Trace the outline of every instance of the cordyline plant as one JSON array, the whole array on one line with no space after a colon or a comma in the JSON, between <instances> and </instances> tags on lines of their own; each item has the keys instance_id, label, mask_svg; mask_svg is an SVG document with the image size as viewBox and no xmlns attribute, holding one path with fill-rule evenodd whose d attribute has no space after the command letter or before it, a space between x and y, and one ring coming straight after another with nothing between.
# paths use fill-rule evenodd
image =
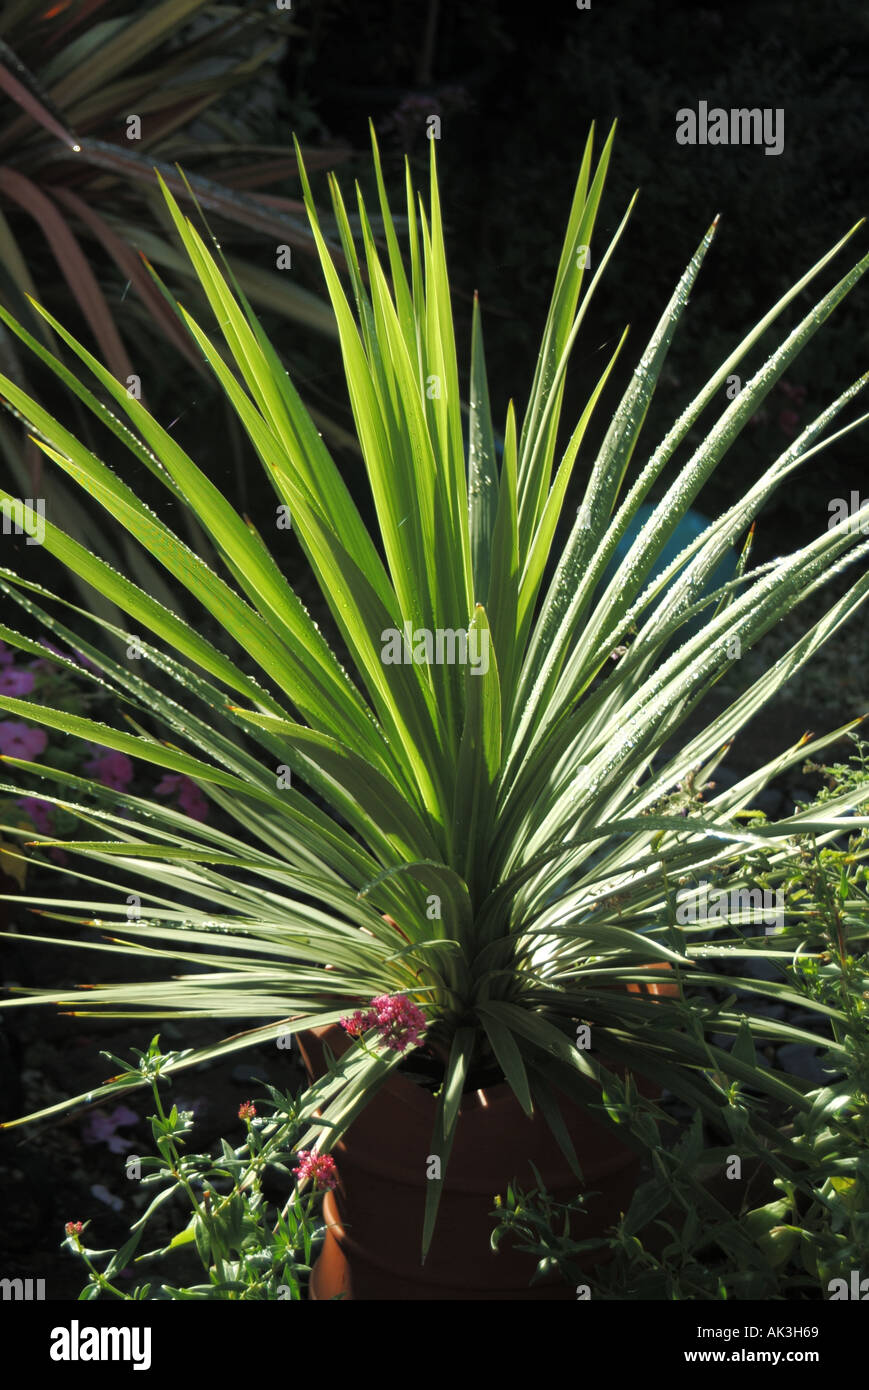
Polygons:
<instances>
[{"instance_id":1,"label":"cordyline plant","mask_svg":"<svg viewBox=\"0 0 869 1390\"><path fill-rule=\"evenodd\" d=\"M329 186L352 289L348 300L324 238L300 155L304 195L339 333L348 388L378 522L373 536L245 297L164 188L169 209L225 339L221 347L185 312L188 329L225 390L306 555L350 658L345 670L289 585L270 551L160 423L54 319L48 321L118 408L124 422L60 365L65 384L166 488L168 509L190 508L218 552L224 572L212 571L125 482L8 378L1 388L49 455L222 626L241 654L234 660L46 519L44 547L131 616L140 661L105 652L130 636L95 616L100 643L87 643L40 605L48 590L4 570L4 593L92 660L132 727L130 732L9 697L0 708L194 780L236 832L188 819L159 803L8 758L58 785L55 800L98 828L97 838L64 844L83 859L83 899L17 898L51 907L57 920L108 927L109 938L82 947L177 963L178 973L143 983L96 985L80 1013L132 1018L235 1018L258 1024L186 1058L184 1065L353 1015L389 995L425 1012L427 1046L444 1060L432 1147L446 1165L470 1068L504 1075L526 1112L538 1105L575 1163L556 1094L597 1107L625 1070L638 1072L716 1118L728 1078L798 1111L808 1104L795 1083L756 1061L743 1007L709 1003L717 955L791 956L769 936L745 940L748 907L725 921L685 921L676 908L716 874L741 887L740 853L763 847L770 873L794 833L815 832L820 844L861 823L848 792L779 823L749 825L739 816L770 777L842 734L800 743L687 816L667 812L667 797L682 783L703 785L742 726L868 596L864 572L790 650L720 715L664 759L660 752L729 665L787 612L869 551L856 525L827 530L804 549L750 570L745 544L735 578L709 594L708 579L775 489L837 435L820 438L866 380L862 378L822 412L739 500L661 571L657 559L700 489L776 381L868 266L869 256L848 272L783 340L680 466L610 582L600 582L620 539L686 436L749 351L849 238L832 249L761 320L690 403L626 487L629 467L670 342L715 229L703 237L635 370L585 479L582 505L552 570L553 540L588 423L618 354L606 366L565 446L557 442L568 358L627 213L579 303L584 270L615 131L592 169L593 130L585 148L527 410L520 428L510 403L498 469L477 305L473 317L467 457L433 142L429 210L417 206L407 171L408 270L403 262L373 141L388 256L383 264L360 198L361 255L335 178ZM385 1046L371 1029L347 1050L318 1090L323 1110L301 1142L328 1151L408 1052ZM81 1004L82 994L27 991L6 1005ZM797 999L783 982L727 978L728 987ZM429 1246L443 1180L428 1182L423 1244ZM650 998L626 985L670 979L679 998ZM813 1040L799 1028L764 1019L763 1032L778 1039ZM7 325L51 366L51 355L4 311ZM39 647L3 623L2 639L28 651ZM91 871L111 863L127 880L123 888ZM593 1049L576 1047L577 1020L591 1025ZM734 1036L732 1053L713 1044L706 1033ZM681 629L701 615L703 629L687 639ZM131 922L124 892L142 904Z\"/></svg>"}]
</instances>

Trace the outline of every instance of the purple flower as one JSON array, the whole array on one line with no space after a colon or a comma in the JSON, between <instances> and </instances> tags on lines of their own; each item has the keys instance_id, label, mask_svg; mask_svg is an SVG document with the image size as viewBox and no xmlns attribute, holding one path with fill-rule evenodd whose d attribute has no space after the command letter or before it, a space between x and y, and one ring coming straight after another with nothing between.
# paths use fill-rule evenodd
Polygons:
<instances>
[{"instance_id":1,"label":"purple flower","mask_svg":"<svg viewBox=\"0 0 869 1390\"><path fill-rule=\"evenodd\" d=\"M0 721L0 751L3 755L27 760L31 760L43 753L48 741L45 732L16 721Z\"/></svg>"},{"instance_id":2,"label":"purple flower","mask_svg":"<svg viewBox=\"0 0 869 1390\"><path fill-rule=\"evenodd\" d=\"M119 752L109 752L98 756L85 765L85 770L106 786L122 792L134 778L134 768L131 759L126 755Z\"/></svg>"},{"instance_id":3,"label":"purple flower","mask_svg":"<svg viewBox=\"0 0 869 1390\"><path fill-rule=\"evenodd\" d=\"M178 805L187 815L200 821L206 820L208 816L208 803L198 787L188 778L184 778L178 797Z\"/></svg>"},{"instance_id":4,"label":"purple flower","mask_svg":"<svg viewBox=\"0 0 869 1390\"><path fill-rule=\"evenodd\" d=\"M4 641L0 640L0 666L6 666L10 664L14 661L14 653Z\"/></svg>"},{"instance_id":5,"label":"purple flower","mask_svg":"<svg viewBox=\"0 0 869 1390\"><path fill-rule=\"evenodd\" d=\"M123 1105L118 1105L110 1115L103 1110L97 1110L89 1118L82 1133L86 1143L106 1142L112 1153L123 1153L133 1147L133 1141L117 1135L115 1131L122 1126L126 1127L138 1122L139 1116Z\"/></svg>"},{"instance_id":6,"label":"purple flower","mask_svg":"<svg viewBox=\"0 0 869 1390\"><path fill-rule=\"evenodd\" d=\"M46 650L54 656L63 659L69 659L66 654L59 648L47 640L41 639L40 640L39 644Z\"/></svg>"},{"instance_id":7,"label":"purple flower","mask_svg":"<svg viewBox=\"0 0 869 1390\"><path fill-rule=\"evenodd\" d=\"M154 789L155 794L161 796L172 796L177 794L177 806L192 818L203 821L208 817L208 803L197 785L189 778L180 774L166 774Z\"/></svg>"},{"instance_id":8,"label":"purple flower","mask_svg":"<svg viewBox=\"0 0 869 1390\"><path fill-rule=\"evenodd\" d=\"M54 644L44 639L40 639L40 645L55 658L75 662L88 669L95 671L99 669L84 653L77 649L70 653L65 652ZM41 669L46 669L46 663L41 660L35 664ZM1 659L0 664L3 664Z\"/></svg>"},{"instance_id":9,"label":"purple flower","mask_svg":"<svg viewBox=\"0 0 869 1390\"><path fill-rule=\"evenodd\" d=\"M49 835L53 833L53 807L49 802L35 797L25 797L17 799L16 804L26 812L36 829L42 834Z\"/></svg>"},{"instance_id":10,"label":"purple flower","mask_svg":"<svg viewBox=\"0 0 869 1390\"><path fill-rule=\"evenodd\" d=\"M0 670L0 694L11 696L22 696L30 694L34 687L35 677L30 671L8 667Z\"/></svg>"}]
</instances>

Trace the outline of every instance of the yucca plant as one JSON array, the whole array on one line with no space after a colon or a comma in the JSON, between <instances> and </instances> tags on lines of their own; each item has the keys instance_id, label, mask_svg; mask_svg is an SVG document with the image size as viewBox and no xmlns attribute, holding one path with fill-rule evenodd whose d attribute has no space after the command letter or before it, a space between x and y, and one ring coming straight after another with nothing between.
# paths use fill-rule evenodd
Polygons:
<instances>
[{"instance_id":1,"label":"yucca plant","mask_svg":"<svg viewBox=\"0 0 869 1390\"><path fill-rule=\"evenodd\" d=\"M838 436L827 429L867 379L852 384L664 571L657 562L664 544L759 404L869 264L864 257L787 335L678 467L672 457L741 361L854 233L823 257L748 333L625 484L673 333L716 228L707 230L635 369L594 459L576 469L586 430L625 340L607 363L566 443L558 439L565 373L584 316L630 213L630 206L579 300L615 131L593 163L593 129L583 155L535 375L521 427L510 402L498 470L477 304L473 316L467 457L433 142L429 208L417 204L407 170L408 265L403 261L371 132L388 258L380 259L360 197L361 252L335 178L330 194L351 283L349 299L332 261L297 147L305 199L338 329L350 399L377 516L373 536L238 284L163 187L168 207L225 340L224 349L185 311L186 327L223 387L311 566L347 653L340 661L289 585L271 551L172 436L56 319L41 311L118 410L116 415L4 310L2 319L166 488L167 507L191 509L219 555L222 573L208 567L136 493L10 379L0 383L46 453L226 631L224 651L45 519L44 547L130 616L131 634L77 608L98 630L89 643L42 603L73 604L4 569L2 590L39 624L89 657L130 728L112 727L8 697L0 709L194 780L222 815L222 827L193 821L157 802L9 758L56 785L53 799L95 827L95 838L64 844L84 867L67 871L83 887L67 901L18 896L62 922L102 927L108 935L82 947L168 962L152 982L97 985L89 994L27 991L5 1006L58 1003L87 1016L242 1019L247 1030L180 1059L179 1067L341 1018L380 995L405 996L426 1013L428 1047L444 1061L432 1151L447 1162L466 1076L483 1066L506 1078L526 1112L538 1105L571 1157L557 1093L594 1106L625 1070L639 1072L715 1119L730 1081L798 1110L807 1104L798 1085L757 1061L744 1005L711 1001L719 955L792 956L774 937L746 938L754 907L709 920L683 920L702 879L747 886L741 854L763 848L771 881L791 835L813 831L821 844L860 824L849 793L774 825L746 820L742 812L771 777L842 734L803 741L704 804L675 809L674 791L704 784L743 725L868 596L865 571L781 659L713 721L664 758L661 751L734 659L790 610L869 551L855 526L827 530L805 549L751 569L745 542L735 578L711 593L707 581L778 485ZM329 1150L403 1057L369 1045L349 1049L316 1092L322 1111L303 1141ZM668 467L673 477L610 583L599 584L619 539ZM559 556L552 543L576 471L583 500ZM625 986L665 977L679 984L678 1000L649 999ZM728 988L797 998L783 982L727 978ZM430 1242L443 1179L428 1183L423 1246ZM767 1019L765 1034L797 1041L812 1035ZM3 622L3 640L38 653L37 643ZM592 1026L593 1049L576 1047L577 1019ZM709 1034L734 1036L732 1052L713 1044ZM699 613L703 630L679 641Z\"/></svg>"}]
</instances>

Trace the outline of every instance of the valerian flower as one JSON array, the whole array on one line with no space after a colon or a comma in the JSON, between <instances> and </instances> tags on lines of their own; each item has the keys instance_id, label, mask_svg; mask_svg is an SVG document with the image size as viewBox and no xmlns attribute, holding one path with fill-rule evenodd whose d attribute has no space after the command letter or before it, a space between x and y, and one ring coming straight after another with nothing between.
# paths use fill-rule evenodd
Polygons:
<instances>
[{"instance_id":1,"label":"valerian flower","mask_svg":"<svg viewBox=\"0 0 869 1390\"><path fill-rule=\"evenodd\" d=\"M420 1045L426 1024L425 1014L404 995L389 996L385 995L374 999L368 1011L357 1011L352 1015L341 1019L341 1025L350 1036L361 1037L362 1033L371 1027L377 1030L383 1043L392 1050L403 1051L409 1046L414 1047Z\"/></svg>"},{"instance_id":2,"label":"valerian flower","mask_svg":"<svg viewBox=\"0 0 869 1390\"><path fill-rule=\"evenodd\" d=\"M320 1154L315 1151L300 1151L297 1156L300 1161L298 1167L292 1170L300 1183L312 1179L316 1185L333 1189L338 1185L338 1175L334 1160L331 1155Z\"/></svg>"},{"instance_id":3,"label":"valerian flower","mask_svg":"<svg viewBox=\"0 0 869 1390\"><path fill-rule=\"evenodd\" d=\"M358 1009L355 1013L340 1020L341 1027L351 1036L355 1037L359 1037L372 1025L369 1019L369 1011L364 1013Z\"/></svg>"}]
</instances>

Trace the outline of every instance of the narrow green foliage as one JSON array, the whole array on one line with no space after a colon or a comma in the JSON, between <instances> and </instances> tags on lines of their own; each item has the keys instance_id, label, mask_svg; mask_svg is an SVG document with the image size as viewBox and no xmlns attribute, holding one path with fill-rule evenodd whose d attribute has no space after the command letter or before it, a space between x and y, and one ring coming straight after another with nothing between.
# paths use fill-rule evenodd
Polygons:
<instances>
[{"instance_id":1,"label":"narrow green foliage","mask_svg":"<svg viewBox=\"0 0 869 1390\"><path fill-rule=\"evenodd\" d=\"M527 408L508 406L499 465L479 303L473 304L467 446L433 141L428 207L407 184L405 261L372 134L385 256L359 196L357 233L335 179L329 181L342 266L322 225L299 150L302 191L335 322L375 523L372 532L243 293L163 183L165 203L216 321L210 328L178 308L292 525L350 659L345 670L270 553L208 474L69 332L40 312L125 420L124 425L3 310L3 323L48 364L168 493L166 512L148 510L125 481L8 377L0 387L46 455L162 572L190 615L185 619L65 534L58 517L46 520L45 549L115 603L141 634L141 661L116 660L122 629L3 569L0 578L8 604L2 639L29 649L9 618L15 604L57 633L69 630L41 604L97 626L93 641L75 640L97 668L88 678L113 694L131 722L123 729L3 696L0 709L190 777L207 793L218 819L194 824L155 800L102 790L98 811L86 800L95 783L45 768L46 800L70 809L99 833L65 844L84 898L48 904L61 922L84 908L110 935L85 949L155 954L177 972L145 983L100 985L88 994L35 993L6 1003L71 1002L79 1013L241 1019L250 1031L173 1062L173 1070L291 1031L336 1021L380 995L404 994L426 1012L427 1047L444 1065L432 1146L444 1169L419 1217L428 1249L467 1077L480 1070L507 1080L526 1112L539 1105L573 1164L576 1160L557 1096L588 1104L617 1093L617 1073L636 1070L712 1117L722 1109L721 1076L804 1110L800 1088L756 1060L758 1024L726 1003L711 1012L691 992L716 988L715 955L790 956L774 939L746 937L751 912L711 924L683 913L702 880L748 887L744 855L762 849L774 874L796 833L834 842L857 804L849 791L775 825L755 825L742 814L763 783L844 731L795 745L726 792L695 802L740 728L869 596L859 524L827 530L801 550L753 570L746 547L732 582L708 588L722 558L789 474L862 419L825 433L866 382L845 389L724 516L714 519L664 572L659 557L700 490L771 388L869 266L863 258L778 343L735 401L724 405L723 381L847 243L847 236L764 315L649 454L642 428L673 338L717 226L702 238L634 369L595 457L584 442L603 389L621 368L626 338L590 382L581 417L563 438L561 415L568 363L587 309L632 208L598 256L596 228L614 131L595 160L592 130L582 160ZM850 566L857 576L795 645L730 707L664 759L660 752L732 662L801 602ZM308 1134L329 1150L401 1057L356 1050L333 1077ZM617 546L655 484L667 485L612 581L601 582ZM208 559L187 545L168 522L185 505L210 543ZM701 414L718 397L722 408L682 463L674 457ZM559 554L552 549L576 482L583 498ZM199 634L205 614L224 628L226 652ZM676 987L668 997L649 994L650 966ZM141 919L126 923L124 892L141 896ZM578 1018L593 1028L591 1051L575 1046ZM275 781L278 766L290 767L306 790ZM584 285L588 246L598 268ZM630 1128L610 1105L604 1121ZM710 1038L733 1035L732 1053ZM93 870L113 865L111 884Z\"/></svg>"}]
</instances>

